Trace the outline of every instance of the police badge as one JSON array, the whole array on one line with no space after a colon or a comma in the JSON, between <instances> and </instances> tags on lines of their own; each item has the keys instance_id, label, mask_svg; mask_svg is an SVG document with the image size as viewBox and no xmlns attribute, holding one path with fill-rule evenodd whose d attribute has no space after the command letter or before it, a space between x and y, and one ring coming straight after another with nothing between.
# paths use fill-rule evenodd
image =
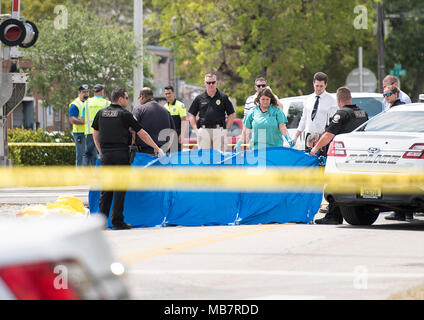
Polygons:
<instances>
[{"instance_id":1,"label":"police badge","mask_svg":"<svg viewBox=\"0 0 424 320\"><path fill-rule=\"evenodd\" d=\"M217 101L216 99L216 105L218 105L218 107L221 103L222 102L218 99Z\"/></svg>"}]
</instances>

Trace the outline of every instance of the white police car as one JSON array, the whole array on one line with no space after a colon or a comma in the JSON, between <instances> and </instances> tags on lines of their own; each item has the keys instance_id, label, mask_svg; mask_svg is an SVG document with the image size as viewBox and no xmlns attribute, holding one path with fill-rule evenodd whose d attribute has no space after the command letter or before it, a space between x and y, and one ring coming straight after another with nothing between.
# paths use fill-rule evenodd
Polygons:
<instances>
[{"instance_id":1,"label":"white police car","mask_svg":"<svg viewBox=\"0 0 424 320\"><path fill-rule=\"evenodd\" d=\"M375 116L352 132L335 136L328 150L325 174L399 174L412 173L416 170L424 170L424 103L409 104L397 106ZM375 222L380 212L411 210L415 212L424 212L424 186L420 185L411 186L410 192L406 193L396 189L387 194L387 186L372 187L362 186L357 193L333 193L328 186L324 197L329 201L334 201L338 206L345 220L349 223L355 225L370 225Z\"/></svg>"},{"instance_id":2,"label":"white police car","mask_svg":"<svg viewBox=\"0 0 424 320\"><path fill-rule=\"evenodd\" d=\"M33 217L2 220L0 224L0 300L105 300L128 299L129 295L122 277L125 273L124 266L113 259L111 249L103 235L104 219L99 215L95 215L88 218L64 217Z\"/></svg>"}]
</instances>

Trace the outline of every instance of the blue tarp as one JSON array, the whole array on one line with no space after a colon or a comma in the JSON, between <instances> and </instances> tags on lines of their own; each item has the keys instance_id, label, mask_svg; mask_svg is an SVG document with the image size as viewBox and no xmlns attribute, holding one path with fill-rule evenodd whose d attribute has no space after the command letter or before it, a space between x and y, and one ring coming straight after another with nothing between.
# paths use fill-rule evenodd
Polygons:
<instances>
[{"instance_id":1,"label":"blue tarp","mask_svg":"<svg viewBox=\"0 0 424 320\"><path fill-rule=\"evenodd\" d=\"M212 225L250 224L285 223L289 222L304 223L311 222L322 201L322 192L310 193L294 192L224 192L219 190L195 191L166 190L164 191L128 191L125 198L124 211L125 222L130 224L134 227L148 227L178 225L189 226ZM176 153L160 158L141 153L137 153L132 166L144 167L155 166L240 166L283 167L300 167L307 170L319 166L317 158L298 150L286 148L269 148L237 153L228 152L224 153L216 150L193 150ZM100 191L89 191L89 204L90 212L94 213L99 211L99 205ZM109 217L108 226L112 226Z\"/></svg>"}]
</instances>

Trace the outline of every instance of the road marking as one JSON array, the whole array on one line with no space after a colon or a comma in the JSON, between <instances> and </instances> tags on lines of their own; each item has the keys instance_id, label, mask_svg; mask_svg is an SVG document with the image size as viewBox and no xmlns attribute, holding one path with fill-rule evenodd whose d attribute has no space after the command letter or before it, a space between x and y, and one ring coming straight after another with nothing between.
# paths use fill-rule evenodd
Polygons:
<instances>
[{"instance_id":1,"label":"road marking","mask_svg":"<svg viewBox=\"0 0 424 320\"><path fill-rule=\"evenodd\" d=\"M207 269L171 270L160 270L138 269L129 269L126 273L137 275L231 275L250 276L248 275L257 276L293 276L322 278L323 277L339 277L354 278L358 276L358 274L354 272L330 272L308 271L269 270L246 270L224 269L221 270ZM368 278L400 279L409 279L424 278L424 273L365 273Z\"/></svg>"},{"instance_id":2,"label":"road marking","mask_svg":"<svg viewBox=\"0 0 424 320\"><path fill-rule=\"evenodd\" d=\"M145 250L120 256L118 259L127 264L142 260L167 254L173 253L198 247L223 241L271 230L294 224L295 223L288 223L286 224L258 225L234 231L220 233L198 238L166 245L159 247Z\"/></svg>"}]
</instances>

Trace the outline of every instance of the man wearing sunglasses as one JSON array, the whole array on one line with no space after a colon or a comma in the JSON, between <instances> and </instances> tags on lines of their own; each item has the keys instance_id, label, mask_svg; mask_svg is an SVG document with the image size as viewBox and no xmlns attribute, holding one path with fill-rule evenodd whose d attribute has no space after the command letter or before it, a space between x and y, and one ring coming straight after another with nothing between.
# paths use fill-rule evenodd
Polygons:
<instances>
[{"instance_id":1,"label":"man wearing sunglasses","mask_svg":"<svg viewBox=\"0 0 424 320\"><path fill-rule=\"evenodd\" d=\"M389 86L394 86L399 89L398 98L401 101L405 104L411 103L411 100L409 96L399 88L399 85L397 77L393 75L387 75L383 80L383 87L385 88ZM386 99L384 99L383 102L383 111L388 109L390 108L390 104L388 103Z\"/></svg>"},{"instance_id":2,"label":"man wearing sunglasses","mask_svg":"<svg viewBox=\"0 0 424 320\"><path fill-rule=\"evenodd\" d=\"M192 127L197 136L198 144L199 149L208 149L212 148L221 151L225 151L227 146L227 130L230 129L233 123L235 115L235 111L233 105L227 95L217 89L217 78L215 74L206 74L205 79L205 83L206 91L195 98L189 109L189 120ZM199 115L199 119L196 123L196 116ZM228 117L227 122L226 121L226 116Z\"/></svg>"},{"instance_id":3,"label":"man wearing sunglasses","mask_svg":"<svg viewBox=\"0 0 424 320\"><path fill-rule=\"evenodd\" d=\"M267 82L265 78L264 77L260 77L255 80L255 83L254 88L256 92L252 95L247 98L245 103L244 114L244 118L246 118L250 112L256 106L254 102L257 96L261 89L267 87ZM278 104L280 108L284 108L278 97L274 94Z\"/></svg>"},{"instance_id":4,"label":"man wearing sunglasses","mask_svg":"<svg viewBox=\"0 0 424 320\"><path fill-rule=\"evenodd\" d=\"M165 155L162 151L137 121L132 114L126 108L129 102L129 98L127 90L122 88L120 89L114 89L111 96L112 104L98 111L93 121L93 139L96 147L101 157L101 166L130 165L130 159L129 146L132 141L132 134L129 128L132 128L141 139L155 150L155 155L160 156ZM131 229L130 225L125 223L123 213L124 205L125 191L102 191L99 202L99 211L108 218L112 200L113 204L111 219L114 230Z\"/></svg>"}]
</instances>

